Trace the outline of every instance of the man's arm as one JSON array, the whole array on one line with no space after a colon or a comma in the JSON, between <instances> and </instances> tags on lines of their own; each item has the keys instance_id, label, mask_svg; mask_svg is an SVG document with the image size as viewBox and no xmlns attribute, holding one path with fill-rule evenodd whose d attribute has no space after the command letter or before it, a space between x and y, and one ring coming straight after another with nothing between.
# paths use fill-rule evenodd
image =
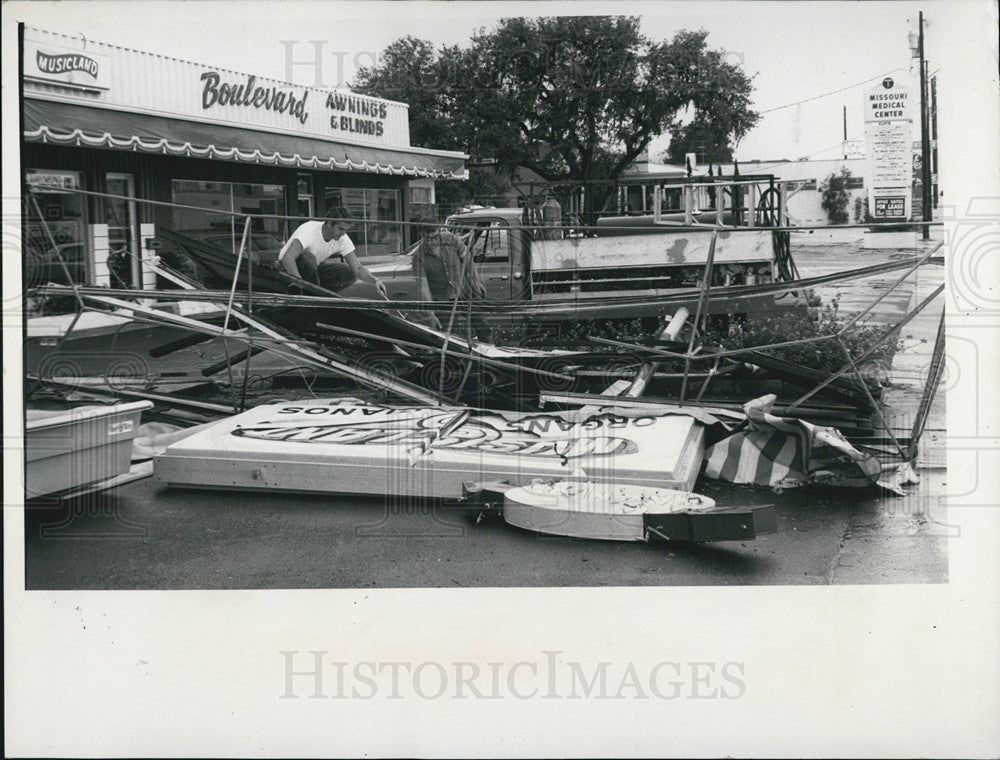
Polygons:
<instances>
[{"instance_id":1,"label":"man's arm","mask_svg":"<svg viewBox=\"0 0 1000 760\"><path fill-rule=\"evenodd\" d=\"M427 281L424 275L421 252L419 251L413 254L411 261L413 275L416 281L416 294L418 300L428 302L433 300ZM441 324L435 313L429 310L427 313L428 320L433 328L437 329L441 329Z\"/></svg>"},{"instance_id":2,"label":"man's arm","mask_svg":"<svg viewBox=\"0 0 1000 760\"><path fill-rule=\"evenodd\" d=\"M359 279L372 285L376 288L383 298L387 298L387 292L384 284L369 271L365 266L361 264L353 251L344 255L344 260L350 267L356 279Z\"/></svg>"},{"instance_id":3,"label":"man's arm","mask_svg":"<svg viewBox=\"0 0 1000 760\"><path fill-rule=\"evenodd\" d=\"M286 251L281 260L282 265L285 271L292 276L297 278L302 279L297 266L297 260L303 251L302 245L298 240L293 238L289 243Z\"/></svg>"}]
</instances>

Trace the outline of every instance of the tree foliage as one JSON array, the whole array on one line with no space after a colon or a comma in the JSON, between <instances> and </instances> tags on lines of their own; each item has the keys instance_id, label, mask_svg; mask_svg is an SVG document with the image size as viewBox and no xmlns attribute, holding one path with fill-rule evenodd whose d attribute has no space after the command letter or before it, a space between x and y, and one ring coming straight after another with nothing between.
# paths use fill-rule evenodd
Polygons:
<instances>
[{"instance_id":1,"label":"tree foliage","mask_svg":"<svg viewBox=\"0 0 1000 760\"><path fill-rule=\"evenodd\" d=\"M437 148L460 148L479 158L496 158L498 169L512 176L519 166L529 169L548 181L614 179L645 150L651 140L669 132L682 145L697 132L709 134L714 145L728 146L755 125L758 115L750 109L751 80L738 66L728 63L721 52L708 49L706 31L681 31L670 41L654 42L641 33L638 18L618 16L506 18L493 29L476 31L467 47L444 47L435 53L431 44L408 36L389 45L376 66L361 70L354 85L357 91L410 103L412 143Z\"/></svg>"},{"instance_id":2,"label":"tree foliage","mask_svg":"<svg viewBox=\"0 0 1000 760\"><path fill-rule=\"evenodd\" d=\"M847 189L847 182L852 176L850 170L846 167L841 167L839 175L831 174L820 184L819 191L821 195L821 204L831 224L846 224L849 220L848 210L849 196Z\"/></svg>"},{"instance_id":3,"label":"tree foliage","mask_svg":"<svg viewBox=\"0 0 1000 760\"><path fill-rule=\"evenodd\" d=\"M431 42L407 36L392 42L381 54L376 66L360 68L352 87L355 92L408 103L411 145L441 149L464 149L464 143L450 126L451 118L449 101L441 79L442 68L440 56Z\"/></svg>"},{"instance_id":4,"label":"tree foliage","mask_svg":"<svg viewBox=\"0 0 1000 760\"><path fill-rule=\"evenodd\" d=\"M759 115L751 109L752 80L736 65L726 61L722 52L706 49L704 32L698 32L701 46L698 62L699 87L692 98L687 121L674 120L668 130L671 140L667 153L668 162L682 163L687 153L696 153L700 162L732 162L735 145L758 123Z\"/></svg>"}]
</instances>

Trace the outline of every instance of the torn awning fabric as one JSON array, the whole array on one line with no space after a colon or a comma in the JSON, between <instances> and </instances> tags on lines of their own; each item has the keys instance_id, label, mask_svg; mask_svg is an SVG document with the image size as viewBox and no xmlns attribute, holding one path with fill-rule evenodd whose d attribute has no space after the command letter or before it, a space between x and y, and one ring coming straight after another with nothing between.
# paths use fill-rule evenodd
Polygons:
<instances>
[{"instance_id":1,"label":"torn awning fabric","mask_svg":"<svg viewBox=\"0 0 1000 760\"><path fill-rule=\"evenodd\" d=\"M746 426L730 436L707 448L705 454L705 473L708 477L735 483L787 488L811 484L864 487L878 483L882 470L880 462L872 455L859 452L834 428L819 426L798 419L778 417L770 412L776 398L772 393L745 404Z\"/></svg>"}]
</instances>

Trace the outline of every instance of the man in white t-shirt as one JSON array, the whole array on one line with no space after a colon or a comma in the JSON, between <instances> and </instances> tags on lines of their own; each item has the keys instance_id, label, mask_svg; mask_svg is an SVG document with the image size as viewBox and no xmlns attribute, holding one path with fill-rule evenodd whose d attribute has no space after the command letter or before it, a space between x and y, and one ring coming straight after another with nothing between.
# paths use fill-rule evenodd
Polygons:
<instances>
[{"instance_id":1,"label":"man in white t-shirt","mask_svg":"<svg viewBox=\"0 0 1000 760\"><path fill-rule=\"evenodd\" d=\"M385 285L360 263L355 253L355 246L346 233L351 228L352 215L343 207L332 207L328 212L326 221L307 221L297 228L280 252L279 261L284 270L292 276L309 281L336 292L344 289L360 279L374 286L383 298L387 298Z\"/></svg>"}]
</instances>

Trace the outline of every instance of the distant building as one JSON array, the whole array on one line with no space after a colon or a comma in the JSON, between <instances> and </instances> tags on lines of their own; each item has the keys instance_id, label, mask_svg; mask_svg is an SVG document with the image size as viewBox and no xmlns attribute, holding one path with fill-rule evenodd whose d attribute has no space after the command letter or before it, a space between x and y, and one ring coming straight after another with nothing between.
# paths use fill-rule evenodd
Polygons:
<instances>
[{"instance_id":1,"label":"distant building","mask_svg":"<svg viewBox=\"0 0 1000 760\"><path fill-rule=\"evenodd\" d=\"M846 189L849 195L848 212L850 222L864 222L863 206L866 195L865 178L867 163L863 157L859 158L791 161L787 160L739 162L740 174L773 174L779 180L785 182L791 181L796 183L788 188L787 207L789 222L794 225L823 225L830 221L822 207L822 197L819 189L826 178L832 175L839 176L844 167L851 173ZM734 164L722 164L715 169L721 168L723 175L733 174ZM855 214L856 208L861 208L861 216Z\"/></svg>"}]
</instances>

